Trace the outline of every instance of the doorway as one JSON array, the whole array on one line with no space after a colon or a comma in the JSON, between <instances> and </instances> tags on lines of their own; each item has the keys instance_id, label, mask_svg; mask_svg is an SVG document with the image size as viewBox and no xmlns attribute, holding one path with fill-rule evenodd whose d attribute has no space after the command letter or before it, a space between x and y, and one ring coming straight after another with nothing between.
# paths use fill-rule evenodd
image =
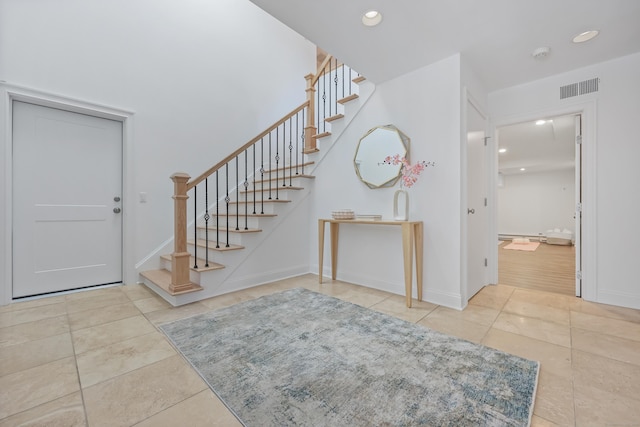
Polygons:
<instances>
[{"instance_id":1,"label":"doorway","mask_svg":"<svg viewBox=\"0 0 640 427\"><path fill-rule=\"evenodd\" d=\"M497 224L498 240L498 283L519 287L580 296L581 288L580 274L581 198L581 147L579 143L581 134L581 114L566 114L497 127L496 134L498 147Z\"/></svg>"},{"instance_id":2,"label":"doorway","mask_svg":"<svg viewBox=\"0 0 640 427\"><path fill-rule=\"evenodd\" d=\"M121 283L123 279L122 256L122 224L123 122L15 100L13 101L12 138L12 297L16 298L113 283Z\"/></svg>"}]
</instances>

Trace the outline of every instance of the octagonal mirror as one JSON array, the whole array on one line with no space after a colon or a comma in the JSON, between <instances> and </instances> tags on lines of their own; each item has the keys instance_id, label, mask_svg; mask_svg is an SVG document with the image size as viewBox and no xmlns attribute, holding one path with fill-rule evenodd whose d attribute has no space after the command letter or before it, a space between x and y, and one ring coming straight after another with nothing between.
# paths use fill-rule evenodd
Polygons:
<instances>
[{"instance_id":1,"label":"octagonal mirror","mask_svg":"<svg viewBox=\"0 0 640 427\"><path fill-rule=\"evenodd\" d=\"M396 183L401 173L401 164L393 165L384 163L384 159L388 156L392 156L398 154L402 157L408 157L410 139L402 132L393 125L385 125L373 128L366 133L360 140L357 147L354 159L354 165L356 173L363 183L364 183L372 189L390 187Z\"/></svg>"}]
</instances>

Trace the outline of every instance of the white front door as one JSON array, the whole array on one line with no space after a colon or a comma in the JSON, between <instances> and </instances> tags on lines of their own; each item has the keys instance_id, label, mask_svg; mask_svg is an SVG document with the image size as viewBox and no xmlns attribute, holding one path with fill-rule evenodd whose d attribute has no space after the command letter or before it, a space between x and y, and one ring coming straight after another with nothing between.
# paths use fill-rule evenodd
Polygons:
<instances>
[{"instance_id":1,"label":"white front door","mask_svg":"<svg viewBox=\"0 0 640 427\"><path fill-rule=\"evenodd\" d=\"M487 247L487 228L488 222L486 196L487 196L486 183L485 119L471 102L467 102L467 291L466 295L469 299L488 283L487 278L487 260L488 254Z\"/></svg>"},{"instance_id":2,"label":"white front door","mask_svg":"<svg viewBox=\"0 0 640 427\"><path fill-rule=\"evenodd\" d=\"M122 122L17 101L13 101L12 218L12 255L13 297L21 297L98 285L122 282L122 162Z\"/></svg>"}]
</instances>

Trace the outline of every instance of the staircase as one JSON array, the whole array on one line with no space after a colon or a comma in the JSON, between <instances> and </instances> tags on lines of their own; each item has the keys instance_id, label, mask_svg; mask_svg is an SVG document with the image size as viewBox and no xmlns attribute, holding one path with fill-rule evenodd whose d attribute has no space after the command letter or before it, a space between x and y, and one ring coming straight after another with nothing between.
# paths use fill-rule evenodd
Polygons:
<instances>
[{"instance_id":1,"label":"staircase","mask_svg":"<svg viewBox=\"0 0 640 427\"><path fill-rule=\"evenodd\" d=\"M268 242L268 238L310 193L314 178L313 171L373 92L374 87L359 75L328 56L315 75L307 75L307 101L207 171L194 179L183 173L174 174L175 232L172 244L158 250L159 268L139 271L141 281L171 304L177 306L259 284L230 283L229 279L255 249ZM187 202L194 204L187 209Z\"/></svg>"}]
</instances>

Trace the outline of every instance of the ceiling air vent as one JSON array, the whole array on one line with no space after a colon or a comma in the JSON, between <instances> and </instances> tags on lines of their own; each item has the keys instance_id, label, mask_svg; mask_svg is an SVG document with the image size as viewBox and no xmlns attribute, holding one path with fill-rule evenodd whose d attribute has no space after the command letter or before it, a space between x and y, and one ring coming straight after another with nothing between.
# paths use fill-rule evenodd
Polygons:
<instances>
[{"instance_id":1,"label":"ceiling air vent","mask_svg":"<svg viewBox=\"0 0 640 427\"><path fill-rule=\"evenodd\" d=\"M599 91L598 90L600 78L594 78L593 79L587 80L581 82L575 83L560 87L560 99L564 99L567 98L586 94Z\"/></svg>"}]
</instances>

